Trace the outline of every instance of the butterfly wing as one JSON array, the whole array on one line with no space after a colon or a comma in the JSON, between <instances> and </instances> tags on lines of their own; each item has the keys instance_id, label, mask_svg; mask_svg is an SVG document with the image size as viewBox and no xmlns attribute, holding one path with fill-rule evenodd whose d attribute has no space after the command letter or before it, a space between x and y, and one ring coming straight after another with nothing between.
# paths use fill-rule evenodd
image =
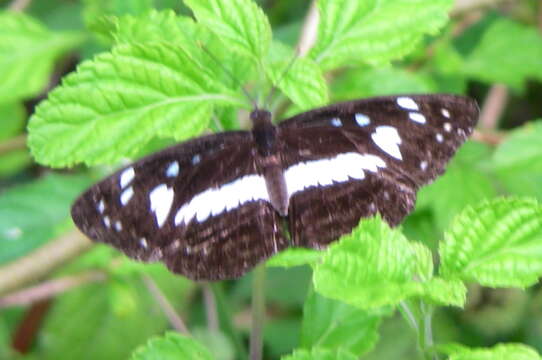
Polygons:
<instances>
[{"instance_id":1,"label":"butterfly wing","mask_svg":"<svg viewBox=\"0 0 542 360\"><path fill-rule=\"evenodd\" d=\"M283 142L284 166L286 181L290 193L289 222L294 245L321 248L356 226L360 218L370 216L379 212L390 225L396 225L414 208L416 189L443 173L447 162L471 132L477 120L478 108L473 100L463 97L451 95L417 95L384 97L341 103L301 114L279 124Z\"/></svg>"},{"instance_id":2,"label":"butterfly wing","mask_svg":"<svg viewBox=\"0 0 542 360\"><path fill-rule=\"evenodd\" d=\"M229 132L195 139L167 149L140 160L122 169L89 189L77 199L72 208L72 217L77 226L93 240L110 244L133 258L146 261L163 261L173 271L194 279L214 280L237 277L253 266L286 246L286 241L280 230L279 219L262 190L263 177L258 173L254 161L253 147L250 132Z\"/></svg>"}]
</instances>

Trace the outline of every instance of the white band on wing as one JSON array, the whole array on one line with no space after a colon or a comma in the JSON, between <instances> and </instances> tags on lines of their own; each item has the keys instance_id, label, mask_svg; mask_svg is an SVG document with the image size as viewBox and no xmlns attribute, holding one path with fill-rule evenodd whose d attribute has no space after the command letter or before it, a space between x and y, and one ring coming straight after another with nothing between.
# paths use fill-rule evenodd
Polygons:
<instances>
[{"instance_id":1,"label":"white band on wing","mask_svg":"<svg viewBox=\"0 0 542 360\"><path fill-rule=\"evenodd\" d=\"M247 202L251 201L264 200L269 201L265 180L263 176L253 174L244 176L229 183L223 185L217 188L209 189L197 195L179 209L175 217L175 225L187 224L195 217L198 222L203 222L210 216L215 216L225 211L231 210Z\"/></svg>"},{"instance_id":2,"label":"white band on wing","mask_svg":"<svg viewBox=\"0 0 542 360\"><path fill-rule=\"evenodd\" d=\"M344 182L350 179L356 179L360 180L365 178L365 170L373 172L377 172L379 168L385 168L386 164L380 157L369 154L361 154L352 152L337 155L332 158L328 158L298 163L285 170L285 177L288 193L290 197L295 193L310 187L321 186L328 186L334 183Z\"/></svg>"}]
</instances>

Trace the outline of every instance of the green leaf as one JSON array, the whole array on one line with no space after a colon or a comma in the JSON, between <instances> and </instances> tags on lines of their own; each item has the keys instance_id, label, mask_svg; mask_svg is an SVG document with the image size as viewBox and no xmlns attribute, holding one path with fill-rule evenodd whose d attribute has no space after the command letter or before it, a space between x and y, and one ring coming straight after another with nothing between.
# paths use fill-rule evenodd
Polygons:
<instances>
[{"instance_id":1,"label":"green leaf","mask_svg":"<svg viewBox=\"0 0 542 360\"><path fill-rule=\"evenodd\" d=\"M81 34L69 32L52 32L48 30L32 18L19 12L0 11L0 79L0 99L4 102L11 102L31 97L36 95L45 89L54 66L57 59L80 44L84 39Z\"/></svg>"},{"instance_id":2,"label":"green leaf","mask_svg":"<svg viewBox=\"0 0 542 360\"><path fill-rule=\"evenodd\" d=\"M235 358L235 351L233 346L230 340L222 332L205 328L197 328L190 332L196 341L197 340L206 349L212 354L212 359L221 360L230 360Z\"/></svg>"},{"instance_id":3,"label":"green leaf","mask_svg":"<svg viewBox=\"0 0 542 360\"><path fill-rule=\"evenodd\" d=\"M462 146L448 165L445 174L437 179L434 183L426 187L422 188L418 195L417 207L420 208L426 207L430 208L433 212L436 223L440 229L446 228L455 215L468 205L475 204L483 200L494 197L496 193L490 173L484 167L489 163L491 154L489 147L483 144L469 141Z\"/></svg>"},{"instance_id":4,"label":"green leaf","mask_svg":"<svg viewBox=\"0 0 542 360\"><path fill-rule=\"evenodd\" d=\"M118 17L112 16L105 18L104 22L108 27L101 30L104 35L109 35L116 44L139 43L144 43L160 41L165 41L175 43L182 47L191 46L195 44L194 37L198 37L198 28L193 19L183 16L178 16L174 11L170 10L158 11L152 10L138 16L127 15Z\"/></svg>"},{"instance_id":5,"label":"green leaf","mask_svg":"<svg viewBox=\"0 0 542 360\"><path fill-rule=\"evenodd\" d=\"M13 331L22 320L24 315L24 308L15 308L13 307L9 309L2 309L2 315L0 318L0 358L5 359L16 360L23 356L17 352L12 345L13 341Z\"/></svg>"},{"instance_id":6,"label":"green leaf","mask_svg":"<svg viewBox=\"0 0 542 360\"><path fill-rule=\"evenodd\" d=\"M8 139L14 136L20 134L24 130L24 126L26 117L26 112L24 106L20 103L0 103L0 112L1 116L0 127L0 141Z\"/></svg>"},{"instance_id":7,"label":"green leaf","mask_svg":"<svg viewBox=\"0 0 542 360\"><path fill-rule=\"evenodd\" d=\"M251 75L254 66L249 60L231 52L231 49L226 46L221 37L215 35L206 28L195 22L192 18L176 15L173 11L169 10L159 12L152 10L142 15L136 16L109 17L104 20L106 24L102 32L110 33L110 37L118 44L161 42L166 42L183 49L185 53L189 54L192 60L213 73L213 77L232 88L236 88Z\"/></svg>"},{"instance_id":8,"label":"green leaf","mask_svg":"<svg viewBox=\"0 0 542 360\"><path fill-rule=\"evenodd\" d=\"M290 355L285 356L280 359L283 360L355 360L359 358L346 350L341 349L337 350L332 350L324 349L317 347L315 347L310 350L296 350Z\"/></svg>"},{"instance_id":9,"label":"green leaf","mask_svg":"<svg viewBox=\"0 0 542 360\"><path fill-rule=\"evenodd\" d=\"M469 348L465 346L457 344L441 345L438 346L438 350L449 355L449 360L508 360L512 359L517 360L539 360L540 358L539 354L532 348L523 344L507 343L509 344L497 344L496 346L489 348Z\"/></svg>"},{"instance_id":10,"label":"green leaf","mask_svg":"<svg viewBox=\"0 0 542 360\"><path fill-rule=\"evenodd\" d=\"M368 67L362 67L354 69L348 70L334 81L332 88L332 92L334 99L340 101L345 100L349 100L361 97L366 97L404 93L412 94L433 92L437 89L430 79L418 73L414 73L403 70L390 67L372 69Z\"/></svg>"},{"instance_id":11,"label":"green leaf","mask_svg":"<svg viewBox=\"0 0 542 360\"><path fill-rule=\"evenodd\" d=\"M432 65L441 73L445 75L453 75L458 76L458 74L462 74L462 68L464 65L464 58L456 48L448 41L444 41L437 44L434 51L434 56L430 60Z\"/></svg>"},{"instance_id":12,"label":"green leaf","mask_svg":"<svg viewBox=\"0 0 542 360\"><path fill-rule=\"evenodd\" d=\"M301 346L308 349L314 346L331 350L337 350L342 349L347 350L358 356L370 351L375 345L379 338L378 329L381 320L382 314L377 312L369 312L338 301L326 298L311 290L306 300L303 310L303 317L301 337Z\"/></svg>"},{"instance_id":13,"label":"green leaf","mask_svg":"<svg viewBox=\"0 0 542 360\"><path fill-rule=\"evenodd\" d=\"M434 268L433 263L433 259L431 251L428 247L420 243L415 242L411 242L411 246L414 252L414 256L416 257L415 265L416 263L416 268L415 272L419 277L422 281L426 281L430 280L433 276L433 270Z\"/></svg>"},{"instance_id":14,"label":"green leaf","mask_svg":"<svg viewBox=\"0 0 542 360\"><path fill-rule=\"evenodd\" d=\"M149 337L160 334L169 327L168 319L139 276L127 276L96 284L87 284L57 297L47 316L41 329L35 349L39 359L45 360L60 359L78 359L82 360L99 359L126 359L139 346L145 343ZM150 275L167 298L176 305L176 311L182 310L188 293L193 290L194 284L183 278L170 273L163 267L159 268L151 265L156 271ZM123 308L127 303L130 308Z\"/></svg>"},{"instance_id":15,"label":"green leaf","mask_svg":"<svg viewBox=\"0 0 542 360\"><path fill-rule=\"evenodd\" d=\"M210 352L198 342L191 338L176 333L170 332L164 335L163 337L151 339L145 346L140 348L132 355L131 360L155 360L159 359L164 360L191 359L198 360L210 360L214 359Z\"/></svg>"},{"instance_id":16,"label":"green leaf","mask_svg":"<svg viewBox=\"0 0 542 360\"><path fill-rule=\"evenodd\" d=\"M423 296L425 301L438 305L447 305L461 307L465 306L467 292L467 288L462 281L455 279L444 279L439 277L435 277L423 283L422 282L423 290Z\"/></svg>"},{"instance_id":17,"label":"green leaf","mask_svg":"<svg viewBox=\"0 0 542 360\"><path fill-rule=\"evenodd\" d=\"M278 359L282 356L291 352L291 351L299 346L299 337L301 326L301 319L298 315L298 313L292 313L291 315L278 317L266 318L265 326L263 332L263 339L265 348L265 352L268 359ZM298 309L298 306L293 309Z\"/></svg>"},{"instance_id":18,"label":"green leaf","mask_svg":"<svg viewBox=\"0 0 542 360\"><path fill-rule=\"evenodd\" d=\"M327 84L319 67L314 61L308 58L298 58L285 74L284 71L288 64L287 61L273 64L267 68L268 74L273 84L279 88L300 110L305 110L323 105L328 102L328 91Z\"/></svg>"},{"instance_id":19,"label":"green leaf","mask_svg":"<svg viewBox=\"0 0 542 360\"><path fill-rule=\"evenodd\" d=\"M80 176L68 176L51 174L32 183L11 188L0 195L0 249L0 264L13 260L38 247L57 234L60 228L69 218L69 207L76 196L91 183L88 179Z\"/></svg>"},{"instance_id":20,"label":"green leaf","mask_svg":"<svg viewBox=\"0 0 542 360\"><path fill-rule=\"evenodd\" d=\"M211 124L211 128L214 132L218 132L232 130L238 130L240 126L238 113L241 109L231 106L227 107L221 107L216 109L213 121Z\"/></svg>"},{"instance_id":21,"label":"green leaf","mask_svg":"<svg viewBox=\"0 0 542 360\"><path fill-rule=\"evenodd\" d=\"M365 1L347 0L323 0L318 2L320 17L317 42L309 54L326 70L342 66L356 64L374 64L385 63L402 57L413 51L420 42L425 34L435 34L448 20L447 13L453 2L449 0L369 0Z\"/></svg>"},{"instance_id":22,"label":"green leaf","mask_svg":"<svg viewBox=\"0 0 542 360\"><path fill-rule=\"evenodd\" d=\"M271 42L271 28L267 17L254 1L250 0L231 0L227 2L216 0L185 0L186 5L190 7L199 23L206 27L220 37L226 47L231 49L231 51L237 52L258 61L266 55Z\"/></svg>"},{"instance_id":23,"label":"green leaf","mask_svg":"<svg viewBox=\"0 0 542 360\"><path fill-rule=\"evenodd\" d=\"M273 268L266 270L266 284L265 295L266 301L286 308L301 307L305 301L310 284L312 273L308 267L299 267L291 269ZM249 302L252 295L253 274L249 273L241 279L237 283L233 301L240 303Z\"/></svg>"},{"instance_id":24,"label":"green leaf","mask_svg":"<svg viewBox=\"0 0 542 360\"><path fill-rule=\"evenodd\" d=\"M476 206L469 206L454 220L450 228L445 235L445 241L441 242L440 251L441 264L440 273L444 278L459 279L466 281L475 281L485 286L498 287L525 287L536 283L542 274L542 207L535 200L512 198L500 198L489 201L485 201Z\"/></svg>"},{"instance_id":25,"label":"green leaf","mask_svg":"<svg viewBox=\"0 0 542 360\"><path fill-rule=\"evenodd\" d=\"M29 6L25 9L24 13L32 16L44 24L48 29L58 31L86 31L85 26L81 14L83 6L78 2L66 2L62 0L50 0L46 2L31 2Z\"/></svg>"},{"instance_id":26,"label":"green leaf","mask_svg":"<svg viewBox=\"0 0 542 360\"><path fill-rule=\"evenodd\" d=\"M515 88L521 88L527 79L532 78L542 80L542 68L540 60L542 56L542 37L536 27L529 27L504 18L500 18L493 22L483 34L479 42L467 56L461 69L466 75L491 84L496 83L503 83ZM526 47L522 44L530 44Z\"/></svg>"},{"instance_id":27,"label":"green leaf","mask_svg":"<svg viewBox=\"0 0 542 360\"><path fill-rule=\"evenodd\" d=\"M237 93L231 91L213 78L212 74L191 60L190 55L173 45L166 43L153 43L142 46L134 44L116 47L113 52L100 55L93 60L82 63L74 73L65 78L62 86L51 92L48 99L39 105L29 124L29 145L37 161L55 167L68 166L82 162L91 165L102 163L114 163L125 157L130 157L137 153L154 137L173 137L179 141L197 135L207 127L215 103L245 105Z\"/></svg>"},{"instance_id":28,"label":"green leaf","mask_svg":"<svg viewBox=\"0 0 542 360\"><path fill-rule=\"evenodd\" d=\"M26 113L24 107L19 103L0 103L0 114L2 114L2 119L0 122L0 144L13 138L23 132L26 121ZM0 176L10 176L20 171L31 163L31 158L27 149L16 149L0 155Z\"/></svg>"},{"instance_id":29,"label":"green leaf","mask_svg":"<svg viewBox=\"0 0 542 360\"><path fill-rule=\"evenodd\" d=\"M535 196L539 199L542 199L542 162L542 148L539 141L542 137L542 119L534 122L530 122L520 128L513 131L506 138L497 148L493 156L493 162L497 176L506 189L513 194L527 196Z\"/></svg>"},{"instance_id":30,"label":"green leaf","mask_svg":"<svg viewBox=\"0 0 542 360\"><path fill-rule=\"evenodd\" d=\"M328 102L328 90L327 83L319 66L312 59L304 57L298 57L292 62L292 55L293 51L285 45L275 41L270 53L274 54L274 59L270 60L265 68L267 74L274 86L276 86L301 110L305 110L323 105Z\"/></svg>"},{"instance_id":31,"label":"green leaf","mask_svg":"<svg viewBox=\"0 0 542 360\"><path fill-rule=\"evenodd\" d=\"M414 212L407 216L401 226L402 231L406 237L412 240L420 241L432 251L437 251L439 238L442 236L442 232L437 229L433 215L430 209L417 206Z\"/></svg>"},{"instance_id":32,"label":"green leaf","mask_svg":"<svg viewBox=\"0 0 542 360\"><path fill-rule=\"evenodd\" d=\"M317 250L302 248L289 248L275 255L266 262L266 266L273 267L285 267L285 268L304 265L307 264L313 264L319 260L323 254L323 252Z\"/></svg>"},{"instance_id":33,"label":"green leaf","mask_svg":"<svg viewBox=\"0 0 542 360\"><path fill-rule=\"evenodd\" d=\"M141 15L153 7L153 0L83 0L84 5L83 16L86 23L89 27L93 27L103 16L140 15Z\"/></svg>"},{"instance_id":34,"label":"green leaf","mask_svg":"<svg viewBox=\"0 0 542 360\"><path fill-rule=\"evenodd\" d=\"M340 241L332 244L322 258L321 262L314 265L314 275L313 280L316 291L323 295L332 299L336 299L363 309L377 308L388 305L395 305L407 298L421 296L431 301L446 304L463 306L464 293L458 293L458 287L441 279L432 279L427 282L418 281L426 274L416 273L421 269L427 270L427 259L423 259L423 264L418 264L421 258L427 257L420 255L422 245L409 242L398 230L389 228L379 217L361 221L359 226L349 235L343 236ZM453 293L453 297L436 295L432 292L446 290L446 295Z\"/></svg>"}]
</instances>

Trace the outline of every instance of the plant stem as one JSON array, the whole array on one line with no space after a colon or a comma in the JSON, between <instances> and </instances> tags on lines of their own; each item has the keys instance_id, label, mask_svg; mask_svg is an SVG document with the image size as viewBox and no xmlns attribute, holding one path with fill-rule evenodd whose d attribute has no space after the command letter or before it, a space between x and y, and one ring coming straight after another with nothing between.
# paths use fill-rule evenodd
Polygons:
<instances>
[{"instance_id":1,"label":"plant stem","mask_svg":"<svg viewBox=\"0 0 542 360\"><path fill-rule=\"evenodd\" d=\"M12 306L17 306L30 305L37 302L46 300L65 292L75 287L90 283L102 281L106 279L106 274L101 271L97 271L93 270L74 275L53 279L6 295L0 298L0 309Z\"/></svg>"},{"instance_id":2,"label":"plant stem","mask_svg":"<svg viewBox=\"0 0 542 360\"><path fill-rule=\"evenodd\" d=\"M486 97L482 108L480 114L479 125L480 123L481 128L488 130L494 130L497 128L499 118L501 117L508 101L508 91L506 86L501 84L494 84L490 89Z\"/></svg>"},{"instance_id":3,"label":"plant stem","mask_svg":"<svg viewBox=\"0 0 542 360\"><path fill-rule=\"evenodd\" d=\"M92 243L81 233L74 230L63 235L57 239L52 241L23 257L0 267L0 295L14 289L20 288L29 283L45 277L52 271L66 262L72 259L92 246Z\"/></svg>"},{"instance_id":4,"label":"plant stem","mask_svg":"<svg viewBox=\"0 0 542 360\"><path fill-rule=\"evenodd\" d=\"M252 324L250 338L250 360L262 360L263 333L263 328L265 317L265 265L258 265L253 272L252 304Z\"/></svg>"},{"instance_id":5,"label":"plant stem","mask_svg":"<svg viewBox=\"0 0 542 360\"><path fill-rule=\"evenodd\" d=\"M7 140L6 140L0 143L0 155L6 154L13 151L25 149L26 147L26 135L20 135Z\"/></svg>"},{"instance_id":6,"label":"plant stem","mask_svg":"<svg viewBox=\"0 0 542 360\"><path fill-rule=\"evenodd\" d=\"M229 336L232 340L237 354L237 358L241 360L248 360L248 354L245 346L239 333L235 328L232 321L232 307L227 302L224 292L222 283L212 283L210 286L213 292L215 301L217 305L220 327L225 334Z\"/></svg>"},{"instance_id":7,"label":"plant stem","mask_svg":"<svg viewBox=\"0 0 542 360\"><path fill-rule=\"evenodd\" d=\"M303 56L307 54L314 44L316 40L319 20L319 15L318 10L316 5L316 1L312 1L307 14L305 18L299 40L298 39L297 50L299 55Z\"/></svg>"},{"instance_id":8,"label":"plant stem","mask_svg":"<svg viewBox=\"0 0 542 360\"><path fill-rule=\"evenodd\" d=\"M434 343L433 336L432 323L433 311L434 309L432 305L425 304L421 303L425 306L424 313L424 323L426 344L427 348L432 356L430 357L434 360L438 360L439 358L438 354L433 350Z\"/></svg>"},{"instance_id":9,"label":"plant stem","mask_svg":"<svg viewBox=\"0 0 542 360\"><path fill-rule=\"evenodd\" d=\"M409 326L418 334L419 333L419 329L417 321L414 315L408 305L405 301L401 301L399 305L399 310L403 317L406 321Z\"/></svg>"},{"instance_id":10,"label":"plant stem","mask_svg":"<svg viewBox=\"0 0 542 360\"><path fill-rule=\"evenodd\" d=\"M420 350L423 354L425 360L434 360L438 359L438 355L434 353L433 348L432 322L433 306L426 304L421 299L419 303L420 307L420 317L419 321L420 329L418 335Z\"/></svg>"},{"instance_id":11,"label":"plant stem","mask_svg":"<svg viewBox=\"0 0 542 360\"><path fill-rule=\"evenodd\" d=\"M214 293L209 283L202 284L203 297L206 310L207 320L207 326L210 331L214 332L219 331L219 321L218 317L217 306Z\"/></svg>"},{"instance_id":12,"label":"plant stem","mask_svg":"<svg viewBox=\"0 0 542 360\"><path fill-rule=\"evenodd\" d=\"M411 308L407 301L402 301L399 305L399 310L405 320L414 331L416 333L418 349L421 357L425 360L437 360L438 358L432 349L433 345L432 324L432 319L433 307L425 303L421 300L419 300L416 307ZM413 308L420 309L417 311L413 311ZM415 304L411 302L411 306Z\"/></svg>"},{"instance_id":13,"label":"plant stem","mask_svg":"<svg viewBox=\"0 0 542 360\"><path fill-rule=\"evenodd\" d=\"M190 334L183 320L177 313L175 309L152 278L147 275L143 275L142 279L145 285L153 297L157 302L168 319L173 328L179 332L186 335L190 335Z\"/></svg>"},{"instance_id":14,"label":"plant stem","mask_svg":"<svg viewBox=\"0 0 542 360\"><path fill-rule=\"evenodd\" d=\"M21 12L23 11L30 5L31 1L32 0L14 0L9 4L8 9L12 11L16 11Z\"/></svg>"}]
</instances>

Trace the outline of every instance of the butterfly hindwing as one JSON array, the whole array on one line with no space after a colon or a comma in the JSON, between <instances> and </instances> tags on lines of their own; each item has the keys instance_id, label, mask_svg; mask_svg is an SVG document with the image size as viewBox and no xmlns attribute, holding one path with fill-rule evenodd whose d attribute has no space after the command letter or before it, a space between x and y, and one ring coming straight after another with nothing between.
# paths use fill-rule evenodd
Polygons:
<instances>
[{"instance_id":1,"label":"butterfly hindwing","mask_svg":"<svg viewBox=\"0 0 542 360\"><path fill-rule=\"evenodd\" d=\"M388 223L396 226L414 206L416 185L409 177L395 171L387 165L391 162L366 141L355 142L351 140L350 135L339 128L314 127L301 129L291 129L283 134L285 177L290 193L289 218L289 228L294 246L321 248L342 235L351 231L359 222L359 218L372 216L379 212Z\"/></svg>"},{"instance_id":2,"label":"butterfly hindwing","mask_svg":"<svg viewBox=\"0 0 542 360\"><path fill-rule=\"evenodd\" d=\"M472 131L477 119L478 109L475 103L467 98L450 95L420 95L414 96L384 97L338 104L300 114L280 124L281 135L284 142L282 151L287 184L296 191L290 196L289 225L294 245L320 248L351 230L358 223L360 218L371 216L379 212L390 225L397 225L414 207L417 189L443 172L446 164L458 147ZM296 179L306 178L302 185L288 173L297 173Z\"/></svg>"},{"instance_id":3,"label":"butterfly hindwing","mask_svg":"<svg viewBox=\"0 0 542 360\"><path fill-rule=\"evenodd\" d=\"M79 198L72 208L72 217L80 229L92 239L111 244L133 258L149 261L161 260L173 271L191 278L212 280L240 276L248 268L287 246L278 225L279 217L267 201L247 194L244 198L239 195L238 188L262 181L254 163L253 146L249 132L231 132L199 138L167 149L138 161L119 171L92 187ZM231 191L216 192L228 185ZM240 179L246 179L236 184L237 190L231 184ZM261 193L261 189L256 187L253 191Z\"/></svg>"}]
</instances>

